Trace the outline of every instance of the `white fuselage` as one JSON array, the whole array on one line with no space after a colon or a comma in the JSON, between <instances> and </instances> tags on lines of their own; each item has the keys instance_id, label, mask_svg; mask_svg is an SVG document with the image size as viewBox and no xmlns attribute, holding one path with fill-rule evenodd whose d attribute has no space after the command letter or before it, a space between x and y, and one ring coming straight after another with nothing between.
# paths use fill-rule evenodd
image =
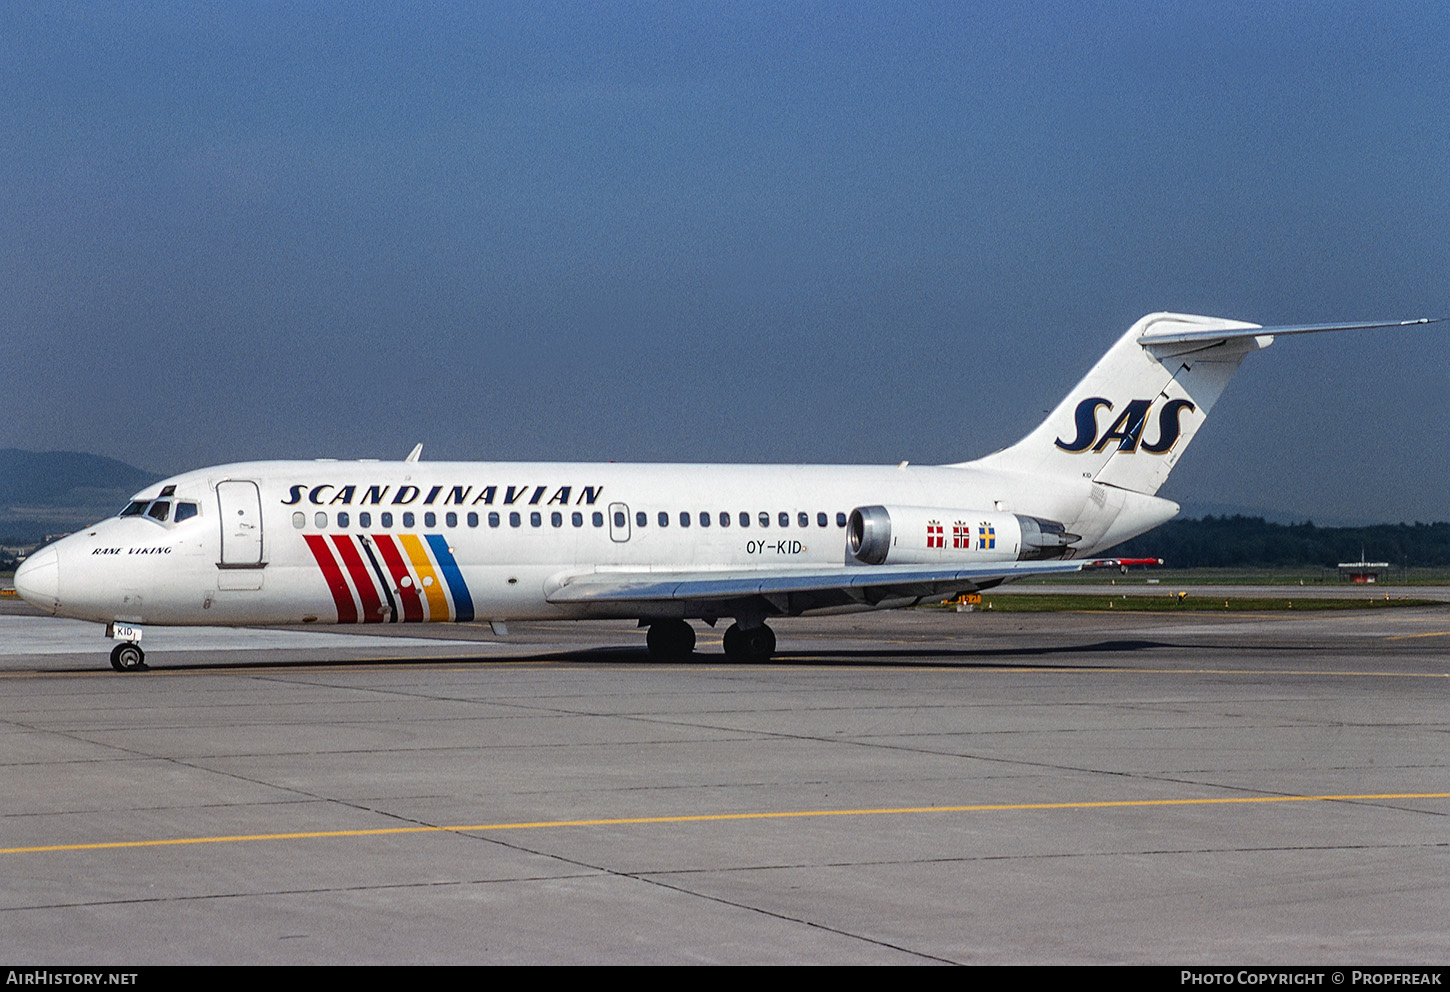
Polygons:
<instances>
[{"instance_id":1,"label":"white fuselage","mask_svg":"<svg viewBox=\"0 0 1450 992\"><path fill-rule=\"evenodd\" d=\"M952 526L974 527L1019 514L1060 522L1081 539L1063 556L1084 556L1162 523L1177 509L1170 502L1081 480L1044 478L972 467L774 466L527 463L312 462L237 463L178 475L141 492L130 515L107 519L36 554L26 572L25 597L59 615L103 622L204 625L647 617L649 612L631 604L549 602L561 582L587 572L782 572L852 567L845 521L854 508L879 504L940 512L944 539L913 531L893 537L915 547L903 560L967 562L1017 558L1021 550L1006 525L1000 542L952 540ZM173 519L183 502L192 505L183 521Z\"/></svg>"}]
</instances>

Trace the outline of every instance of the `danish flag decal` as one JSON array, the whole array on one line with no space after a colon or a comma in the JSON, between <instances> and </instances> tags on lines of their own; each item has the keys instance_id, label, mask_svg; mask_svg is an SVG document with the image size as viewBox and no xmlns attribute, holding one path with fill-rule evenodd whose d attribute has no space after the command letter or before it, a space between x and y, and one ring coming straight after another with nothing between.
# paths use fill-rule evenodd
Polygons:
<instances>
[{"instance_id":1,"label":"danish flag decal","mask_svg":"<svg viewBox=\"0 0 1450 992\"><path fill-rule=\"evenodd\" d=\"M942 524L938 521L929 521L927 525L927 541L926 543L928 548L944 548L945 544L944 537L944 530Z\"/></svg>"}]
</instances>

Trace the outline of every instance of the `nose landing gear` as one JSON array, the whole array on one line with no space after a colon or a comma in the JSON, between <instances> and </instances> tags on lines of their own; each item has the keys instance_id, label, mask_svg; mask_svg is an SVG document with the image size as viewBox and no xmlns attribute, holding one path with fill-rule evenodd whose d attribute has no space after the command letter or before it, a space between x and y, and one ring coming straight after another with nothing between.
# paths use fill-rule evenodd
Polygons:
<instances>
[{"instance_id":1,"label":"nose landing gear","mask_svg":"<svg viewBox=\"0 0 1450 992\"><path fill-rule=\"evenodd\" d=\"M124 642L114 645L110 655L110 661L114 670L124 673L149 670L144 660L144 652L138 645L132 642Z\"/></svg>"}]
</instances>

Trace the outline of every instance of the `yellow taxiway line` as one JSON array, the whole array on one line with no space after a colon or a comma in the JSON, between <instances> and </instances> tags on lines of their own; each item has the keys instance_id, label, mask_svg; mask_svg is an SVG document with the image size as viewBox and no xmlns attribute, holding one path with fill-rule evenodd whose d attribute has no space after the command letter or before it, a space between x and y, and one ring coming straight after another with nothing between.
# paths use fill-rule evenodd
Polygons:
<instances>
[{"instance_id":1,"label":"yellow taxiway line","mask_svg":"<svg viewBox=\"0 0 1450 992\"><path fill-rule=\"evenodd\" d=\"M827 817L1025 811L1075 810L1150 807L1236 805L1317 802L1367 802L1450 798L1450 792L1292 796L1208 797L1172 799L964 805L729 813L644 817L538 821L446 826L417 825L382 828L120 841L0 848L0 855L28 854L233 843L334 838L352 838L425 833L468 833L609 826L650 825Z\"/></svg>"}]
</instances>

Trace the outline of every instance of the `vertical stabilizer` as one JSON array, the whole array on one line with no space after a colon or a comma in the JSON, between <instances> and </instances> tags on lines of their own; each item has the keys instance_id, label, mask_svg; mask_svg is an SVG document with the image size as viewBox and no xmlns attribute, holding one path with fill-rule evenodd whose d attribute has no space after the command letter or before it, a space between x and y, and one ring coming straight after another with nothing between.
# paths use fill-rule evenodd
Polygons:
<instances>
[{"instance_id":1,"label":"vertical stabilizer","mask_svg":"<svg viewBox=\"0 0 1450 992\"><path fill-rule=\"evenodd\" d=\"M1086 479L1151 496L1159 489L1246 355L1271 343L1273 338L1256 324L1204 316L1158 313L1143 317L1109 350L1039 427L1021 441L972 464L986 468Z\"/></svg>"}]
</instances>

